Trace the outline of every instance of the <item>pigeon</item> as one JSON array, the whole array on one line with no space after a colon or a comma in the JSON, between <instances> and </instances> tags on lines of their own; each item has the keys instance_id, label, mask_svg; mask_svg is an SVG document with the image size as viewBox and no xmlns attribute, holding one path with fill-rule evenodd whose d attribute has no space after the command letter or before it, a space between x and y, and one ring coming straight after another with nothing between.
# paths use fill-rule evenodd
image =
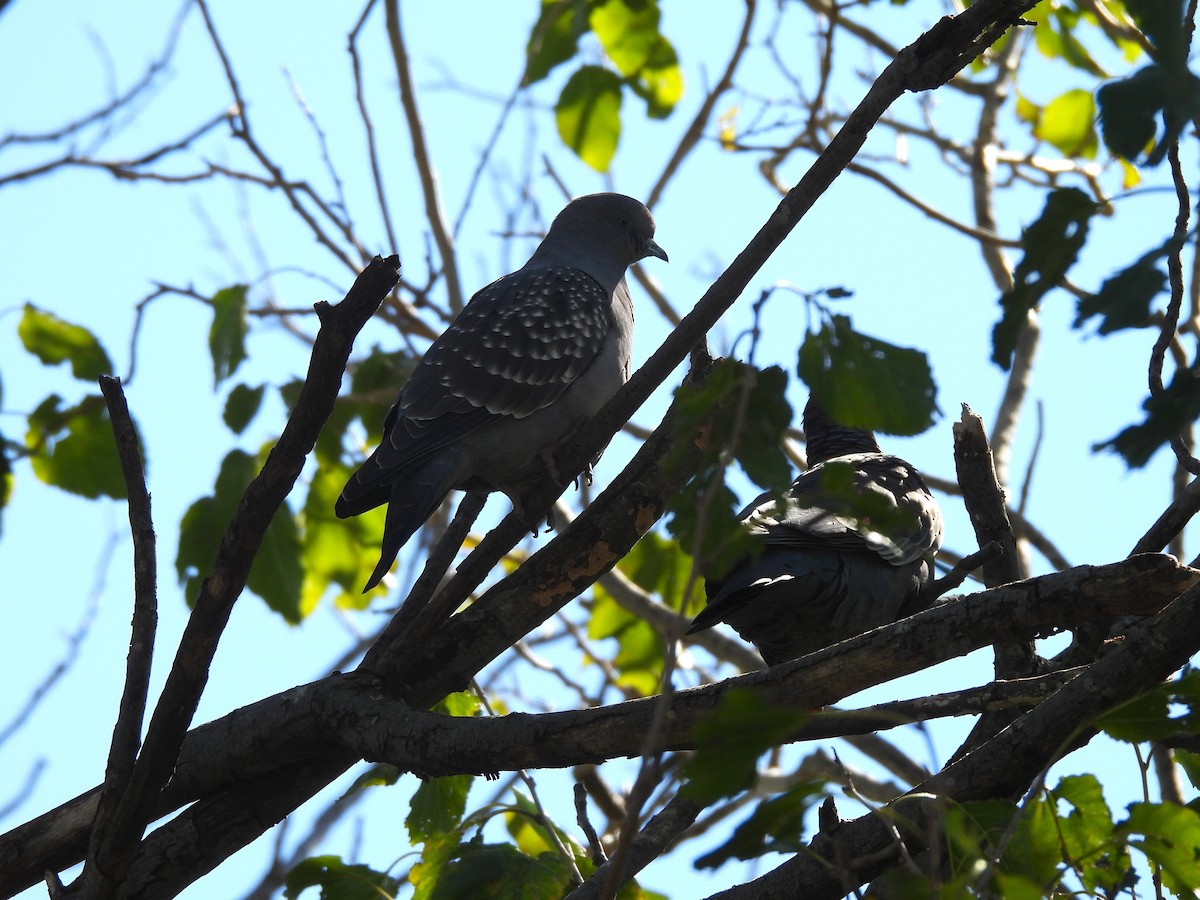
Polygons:
<instances>
[{"instance_id":1,"label":"pigeon","mask_svg":"<svg viewBox=\"0 0 1200 900\"><path fill-rule=\"evenodd\" d=\"M385 420L381 443L348 481L334 507L342 519L388 504L380 559L363 592L374 588L389 570L399 551L454 489L483 493L503 491L520 513L522 493L549 477L561 482L552 454L578 425L595 414L629 378L634 310L624 276L629 266L646 257L668 258L654 239L655 223L648 209L639 201L617 193L596 193L571 200L558 215L526 265L478 290L443 334L433 342L402 387Z\"/></svg>"},{"instance_id":2,"label":"pigeon","mask_svg":"<svg viewBox=\"0 0 1200 900\"><path fill-rule=\"evenodd\" d=\"M944 524L938 505L918 471L902 458L882 453L873 433L836 424L812 397L804 409L804 425L811 468L793 482L780 509L772 492L762 494L738 516L761 546L761 554L738 562L727 576L706 582L707 606L694 618L689 634L726 622L756 647L770 667L907 616L922 608L921 593L932 577L934 556L941 545Z\"/></svg>"}]
</instances>

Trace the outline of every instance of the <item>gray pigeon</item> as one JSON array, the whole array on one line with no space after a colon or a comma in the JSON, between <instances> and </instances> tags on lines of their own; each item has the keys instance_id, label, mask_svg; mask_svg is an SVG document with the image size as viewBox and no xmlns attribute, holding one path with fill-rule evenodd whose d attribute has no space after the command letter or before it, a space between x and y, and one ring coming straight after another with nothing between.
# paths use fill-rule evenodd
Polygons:
<instances>
[{"instance_id":1,"label":"gray pigeon","mask_svg":"<svg viewBox=\"0 0 1200 900\"><path fill-rule=\"evenodd\" d=\"M382 442L345 485L334 510L343 519L388 503L380 560L363 591L377 585L411 535L425 523L452 489L506 493L519 511L523 492L549 477L560 480L552 454L576 426L596 413L629 378L634 310L624 278L627 267L650 255L667 261L667 255L653 240L655 225L648 208L635 199L615 193L597 193L572 200L554 220L545 238L525 266L479 290L419 361L385 419Z\"/></svg>"},{"instance_id":2,"label":"gray pigeon","mask_svg":"<svg viewBox=\"0 0 1200 900\"><path fill-rule=\"evenodd\" d=\"M933 558L941 544L944 523L938 506L918 471L902 459L882 453L872 433L836 424L811 397L803 413L810 469L793 482L782 510L771 493L763 493L739 515L763 548L757 559L745 559L723 578L706 582L708 604L694 620L688 634L725 622L758 648L768 666L785 662L906 616L920 609L920 592L932 577Z\"/></svg>"}]
</instances>

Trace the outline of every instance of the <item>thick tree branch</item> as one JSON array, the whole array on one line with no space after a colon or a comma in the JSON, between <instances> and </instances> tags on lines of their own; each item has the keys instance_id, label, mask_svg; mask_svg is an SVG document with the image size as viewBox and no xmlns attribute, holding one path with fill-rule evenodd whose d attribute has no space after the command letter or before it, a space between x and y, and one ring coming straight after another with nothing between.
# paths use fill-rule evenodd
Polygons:
<instances>
[{"instance_id":1,"label":"thick tree branch","mask_svg":"<svg viewBox=\"0 0 1200 900\"><path fill-rule=\"evenodd\" d=\"M1194 585L1161 613L1128 631L1125 640L1073 681L990 740L883 810L885 815L872 814L846 823L816 837L808 849L772 872L746 884L712 896L724 900L771 900L801 896L818 900L834 900L880 873L899 858L893 828L898 827L910 851L927 844L928 836L937 826L939 808L947 802L1018 797L1039 774L1079 737L1087 737L1087 726L1100 714L1158 684L1193 655L1200 644L1200 585Z\"/></svg>"}]
</instances>

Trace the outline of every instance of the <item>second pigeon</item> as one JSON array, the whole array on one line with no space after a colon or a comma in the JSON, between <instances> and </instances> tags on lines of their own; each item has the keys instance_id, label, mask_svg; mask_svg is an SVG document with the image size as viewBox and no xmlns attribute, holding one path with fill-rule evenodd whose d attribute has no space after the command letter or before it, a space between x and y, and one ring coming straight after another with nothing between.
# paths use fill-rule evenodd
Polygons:
<instances>
[{"instance_id":1,"label":"second pigeon","mask_svg":"<svg viewBox=\"0 0 1200 900\"><path fill-rule=\"evenodd\" d=\"M726 621L746 640L754 643L769 666L782 663L906 616L920 608L921 592L932 577L933 558L942 543L943 523L940 509L917 469L898 457L883 454L872 432L845 427L833 421L811 397L803 413L810 469L794 481L781 509L770 493L762 494L739 517L762 546L757 560L746 559L724 578L707 582L708 605L695 619L688 634Z\"/></svg>"}]
</instances>

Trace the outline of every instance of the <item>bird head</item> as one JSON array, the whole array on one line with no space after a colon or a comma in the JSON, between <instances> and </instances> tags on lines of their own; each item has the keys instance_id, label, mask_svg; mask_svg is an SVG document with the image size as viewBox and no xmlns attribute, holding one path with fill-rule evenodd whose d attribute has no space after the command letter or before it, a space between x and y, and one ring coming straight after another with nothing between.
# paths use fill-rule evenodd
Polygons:
<instances>
[{"instance_id":1,"label":"bird head","mask_svg":"<svg viewBox=\"0 0 1200 900\"><path fill-rule=\"evenodd\" d=\"M566 262L587 272L610 290L616 286L629 266L644 258L652 256L667 261L668 255L654 240L655 222L649 210L639 200L617 193L596 193L573 199L555 218L546 237L530 262Z\"/></svg>"}]
</instances>

